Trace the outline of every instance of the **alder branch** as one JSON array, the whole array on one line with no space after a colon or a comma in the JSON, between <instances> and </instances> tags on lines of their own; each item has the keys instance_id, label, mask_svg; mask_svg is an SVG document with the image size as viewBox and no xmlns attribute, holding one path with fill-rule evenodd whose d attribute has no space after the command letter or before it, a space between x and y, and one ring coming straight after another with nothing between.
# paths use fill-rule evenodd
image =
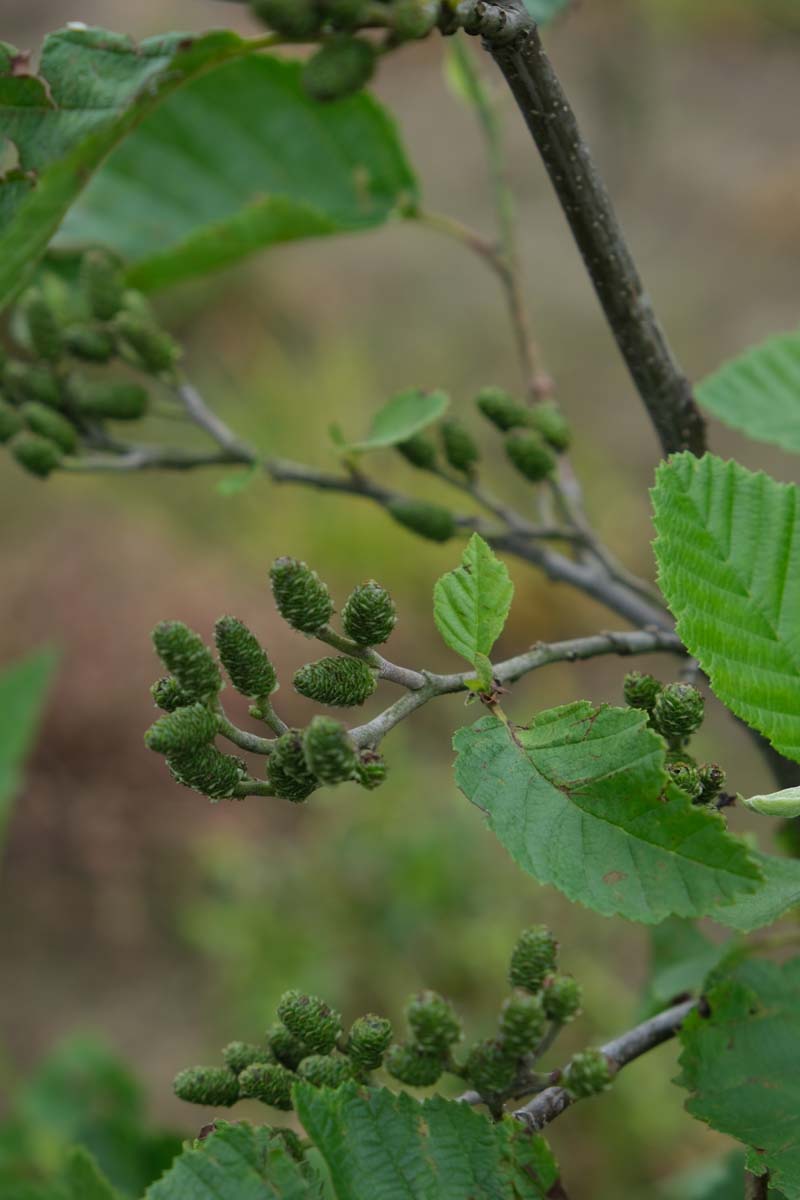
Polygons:
<instances>
[{"instance_id":1,"label":"alder branch","mask_svg":"<svg viewBox=\"0 0 800 1200\"><path fill-rule=\"evenodd\" d=\"M617 1071L676 1035L687 1017L697 1006L697 1000L691 999L675 1005L600 1047L601 1052L608 1058L613 1069ZM541 1131L574 1103L574 1099L564 1086L552 1086L539 1093L528 1104L514 1112L514 1116L532 1132Z\"/></svg>"},{"instance_id":2,"label":"alder branch","mask_svg":"<svg viewBox=\"0 0 800 1200\"><path fill-rule=\"evenodd\" d=\"M571 106L541 42L536 25L518 0L500 0L493 4L475 0L465 18L466 32L480 35L507 82L540 153L619 348L658 435L665 455L687 448L699 455L705 451L705 423L694 401L691 385L678 365L644 288L608 193L582 134Z\"/></svg>"},{"instance_id":3,"label":"alder branch","mask_svg":"<svg viewBox=\"0 0 800 1200\"><path fill-rule=\"evenodd\" d=\"M769 1193L769 1172L761 1175L756 1175L745 1169L744 1186L744 1200L767 1200Z\"/></svg>"}]
</instances>

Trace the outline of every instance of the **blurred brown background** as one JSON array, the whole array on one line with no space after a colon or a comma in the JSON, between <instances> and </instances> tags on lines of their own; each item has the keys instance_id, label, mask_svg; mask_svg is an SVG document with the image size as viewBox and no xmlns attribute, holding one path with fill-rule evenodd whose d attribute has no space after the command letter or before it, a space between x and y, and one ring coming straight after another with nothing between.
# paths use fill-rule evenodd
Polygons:
<instances>
[{"instance_id":1,"label":"blurred brown background","mask_svg":"<svg viewBox=\"0 0 800 1200\"><path fill-rule=\"evenodd\" d=\"M154 714L147 687L158 672L148 633L161 617L179 617L206 633L224 610L253 623L283 671L282 713L299 724L310 712L288 681L309 647L277 622L266 584L267 565L281 552L303 556L325 576L340 603L354 584L374 575L393 591L401 616L391 654L410 665L453 670L453 659L436 638L429 599L434 580L457 558L457 545L424 545L360 502L258 483L235 497L219 497L214 474L32 481L1 459L3 584L0 662L47 641L61 648L61 670L13 822L0 874L0 1043L10 1079L27 1071L66 1033L91 1029L136 1064L155 1115L191 1132L200 1120L171 1097L170 1077L187 1063L211 1060L230 1037L258 1038L287 986L321 990L350 1017L371 1007L397 1016L407 993L425 982L458 1000L474 1034L487 1029L503 990L504 963L518 928L529 921L550 921L564 947L562 962L586 984L588 1013L569 1036L576 1042L613 1034L635 1017L648 946L647 931L577 909L516 871L451 781L449 733L472 715L457 697L430 707L390 738L391 781L374 795L348 787L322 793L303 809L264 799L214 807L174 784L141 739ZM682 361L695 378L762 335L796 325L800 264L800 24L795 1L588 0L547 37L618 204L645 279ZM325 465L331 420L356 434L391 391L414 384L445 387L466 419L480 384L518 382L501 297L481 265L432 233L399 224L374 234L291 246L163 300L194 376L231 424L265 448ZM575 456L595 523L631 568L652 575L647 492L656 458L656 443L624 373L521 121L507 103L507 127L530 298L539 339L578 434ZM646 1196L674 1170L725 1147L682 1113L669 1047L626 1072L610 1101L586 1106L554 1127L553 1140L577 1194L607 1200ZM479 139L468 114L442 83L441 43L436 39L390 58L376 88L396 112L428 204L489 230L492 220ZM75 18L142 36L172 28L250 27L240 6L194 0L4 2L0 38L34 50L44 32ZM513 563L517 599L500 651L620 624L617 618ZM509 706L517 717L580 696L619 702L623 665L608 659L590 666L548 670L517 686ZM721 757L741 790L763 781L761 764L714 706L703 734L705 754ZM714 427L714 448L792 480L796 462ZM521 496L492 449L486 469L496 488ZM410 470L388 455L379 470L413 487Z\"/></svg>"}]
</instances>

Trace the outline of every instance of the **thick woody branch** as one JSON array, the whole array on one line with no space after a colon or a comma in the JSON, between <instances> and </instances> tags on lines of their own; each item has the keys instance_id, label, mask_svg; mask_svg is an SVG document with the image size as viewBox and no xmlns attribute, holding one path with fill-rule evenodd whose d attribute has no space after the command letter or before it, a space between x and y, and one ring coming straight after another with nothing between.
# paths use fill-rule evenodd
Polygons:
<instances>
[{"instance_id":1,"label":"thick woody branch","mask_svg":"<svg viewBox=\"0 0 800 1200\"><path fill-rule=\"evenodd\" d=\"M609 1060L613 1068L620 1069L676 1035L688 1015L696 1008L697 1000L686 1000L660 1013L599 1048ZM539 1093L526 1105L513 1114L532 1132L539 1132L565 1111L575 1100L564 1087L554 1086Z\"/></svg>"},{"instance_id":2,"label":"thick woody branch","mask_svg":"<svg viewBox=\"0 0 800 1200\"><path fill-rule=\"evenodd\" d=\"M679 367L645 290L607 191L580 130L572 107L544 50L535 23L525 12L519 0L502 0L494 5L477 0L465 25L467 32L480 33L510 88L541 155L620 350L659 437L664 454L686 449L701 455L705 448L705 425L693 398L691 385Z\"/></svg>"}]
</instances>

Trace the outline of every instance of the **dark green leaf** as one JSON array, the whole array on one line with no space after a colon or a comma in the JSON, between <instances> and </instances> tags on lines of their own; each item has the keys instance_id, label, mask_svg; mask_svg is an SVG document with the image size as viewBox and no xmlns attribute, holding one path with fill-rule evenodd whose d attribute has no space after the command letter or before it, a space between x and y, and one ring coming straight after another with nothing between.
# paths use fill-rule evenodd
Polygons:
<instances>
[{"instance_id":1,"label":"dark green leaf","mask_svg":"<svg viewBox=\"0 0 800 1200\"><path fill-rule=\"evenodd\" d=\"M303 1126L324 1158L337 1200L451 1200L544 1200L558 1177L557 1168L544 1140L530 1135L509 1118L497 1127L468 1106L438 1097L419 1103L405 1093L366 1089L350 1083L334 1091L300 1083L294 1089L295 1104Z\"/></svg>"},{"instance_id":2,"label":"dark green leaf","mask_svg":"<svg viewBox=\"0 0 800 1200\"><path fill-rule=\"evenodd\" d=\"M786 450L800 451L800 334L790 333L775 336L722 366L696 388L698 402L719 420L756 440L775 444Z\"/></svg>"},{"instance_id":3,"label":"dark green leaf","mask_svg":"<svg viewBox=\"0 0 800 1200\"><path fill-rule=\"evenodd\" d=\"M748 961L736 967L729 977L712 989L708 997L710 1015L691 1014L681 1030L682 1053L680 1061L682 1072L678 1082L692 1093L686 1107L692 1115L750 1147L748 1162L757 1174L769 1169L773 1183L790 1200L800 1199L800 958L780 966L766 961Z\"/></svg>"},{"instance_id":4,"label":"dark green leaf","mask_svg":"<svg viewBox=\"0 0 800 1200\"><path fill-rule=\"evenodd\" d=\"M707 454L701 459L681 453L659 468L653 496L660 587L677 621L677 632L708 675L715 694L738 716L765 735L784 756L800 761L800 521L798 517L798 489Z\"/></svg>"},{"instance_id":5,"label":"dark green leaf","mask_svg":"<svg viewBox=\"0 0 800 1200\"><path fill-rule=\"evenodd\" d=\"M761 873L744 844L727 833L720 815L692 805L683 793L665 782L663 741L646 726L646 716L638 710L594 707L585 700L537 715L528 727L510 727L490 716L455 734L457 784L468 798L486 812L490 827L521 867L543 883L552 883L568 896L606 915L619 913L633 920L655 923L670 915L697 917L755 889Z\"/></svg>"},{"instance_id":6,"label":"dark green leaf","mask_svg":"<svg viewBox=\"0 0 800 1200\"><path fill-rule=\"evenodd\" d=\"M800 905L800 861L755 852L754 857L761 870L764 882L754 894L738 897L733 904L724 907L711 914L715 921L743 933L748 933L771 924L791 909Z\"/></svg>"},{"instance_id":7,"label":"dark green leaf","mask_svg":"<svg viewBox=\"0 0 800 1200\"><path fill-rule=\"evenodd\" d=\"M317 104L302 88L300 63L253 56L229 64L190 83L149 116L113 154L64 223L59 243L104 242L133 263L129 278L137 286L150 290L230 264L268 245L306 237L373 228L416 198L416 182L391 119L373 98L364 92L332 105Z\"/></svg>"},{"instance_id":8,"label":"dark green leaf","mask_svg":"<svg viewBox=\"0 0 800 1200\"><path fill-rule=\"evenodd\" d=\"M67 28L45 39L38 77L19 73L13 56L0 51L0 127L18 151L19 169L0 179L0 310L24 285L70 207L111 149L170 94L197 74L249 50L248 43L231 33L217 32L193 39L179 33L149 39L138 46L126 37L98 29Z\"/></svg>"},{"instance_id":9,"label":"dark green leaf","mask_svg":"<svg viewBox=\"0 0 800 1200\"><path fill-rule=\"evenodd\" d=\"M1 845L15 792L20 785L22 763L32 743L47 689L53 674L56 662L55 653L46 650L34 654L0 673L0 841Z\"/></svg>"}]
</instances>

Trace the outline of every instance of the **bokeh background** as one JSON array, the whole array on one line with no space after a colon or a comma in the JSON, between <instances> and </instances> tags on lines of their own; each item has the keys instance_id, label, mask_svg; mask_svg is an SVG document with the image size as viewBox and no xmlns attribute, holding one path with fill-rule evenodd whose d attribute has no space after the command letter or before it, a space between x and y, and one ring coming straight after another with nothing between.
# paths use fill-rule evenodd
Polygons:
<instances>
[{"instance_id":1,"label":"bokeh background","mask_svg":"<svg viewBox=\"0 0 800 1200\"><path fill-rule=\"evenodd\" d=\"M455 669L430 617L432 583L457 559L457 546L421 543L360 501L258 483L231 497L218 494L219 473L32 481L2 458L0 468L2 580L0 663L46 642L60 648L60 673L14 814L0 872L0 1089L25 1099L42 1126L65 1119L51 1101L60 1086L72 1104L69 1064L92 1056L63 1039L90 1034L110 1092L138 1104L99 1046L134 1066L147 1122L189 1135L203 1118L171 1097L170 1078L183 1065L211 1060L231 1037L257 1038L271 1020L276 998L289 985L319 991L351 1017L370 1008L398 1017L407 994L425 984L452 996L475 1035L487 1033L504 988L505 963L516 933L526 922L549 921L561 940L563 965L585 983L588 1009L558 1051L618 1032L637 1016L650 951L646 930L579 910L518 872L452 783L450 734L473 715L458 696L428 707L389 741L391 780L374 795L349 787L321 792L306 808L260 799L215 806L173 784L141 739L154 714L147 687L158 672L148 634L159 618L178 617L207 633L220 612L233 611L258 630L284 675L281 710L290 723L304 723L311 711L287 682L309 647L277 620L266 585L267 566L281 552L302 556L320 571L341 603L354 583L376 576L395 596L401 616L391 653L408 665ZM768 332L796 326L800 274L800 11L795 0L584 0L547 38L615 197L645 278L681 358L694 378ZM457 412L475 425L470 399L483 383L519 384L501 297L482 265L433 233L398 223L377 233L284 247L203 284L164 295L161 310L185 342L190 372L231 424L267 450L330 465L327 427L335 419L356 435L392 391L415 384L447 388ZM652 577L647 491L656 459L656 443L624 373L521 120L507 101L507 132L530 306L559 397L578 430L575 454L593 520L628 566ZM676 1173L724 1153L728 1145L687 1118L673 1084L675 1049L667 1046L624 1073L611 1100L587 1104L552 1127L568 1188L597 1200L651 1196ZM441 43L436 39L390 58L376 87L397 116L428 205L490 230L492 215L479 138L469 114L443 84ZM243 7L208 0L3 0L1 38L34 51L44 32L75 18L144 36L171 28L250 27ZM514 611L499 651L619 625L618 618L514 562ZM508 704L515 718L580 696L619 703L624 664L607 659L591 665L549 669L516 686ZM762 766L724 714L711 704L701 750L723 760L741 790L763 783ZM714 449L792 480L795 462L714 426ZM484 469L496 489L526 501L491 445ZM420 480L389 452L379 465L382 475L408 487ZM60 1084L33 1074L53 1052L60 1054Z\"/></svg>"}]
</instances>

